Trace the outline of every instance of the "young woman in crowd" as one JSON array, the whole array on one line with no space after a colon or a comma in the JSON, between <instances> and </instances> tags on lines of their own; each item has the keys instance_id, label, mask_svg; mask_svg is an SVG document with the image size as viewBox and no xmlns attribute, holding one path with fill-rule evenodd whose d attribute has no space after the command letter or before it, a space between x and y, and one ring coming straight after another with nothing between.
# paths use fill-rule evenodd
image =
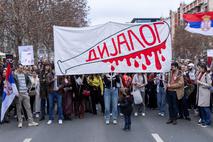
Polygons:
<instances>
[{"instance_id":1,"label":"young woman in crowd","mask_svg":"<svg viewBox=\"0 0 213 142\"><path fill-rule=\"evenodd\" d=\"M101 109L103 114L105 110L104 104L103 93L104 89L103 91L103 81L100 75L96 74L93 75L89 76L88 75L87 81L90 86L91 93L92 105L93 114L97 115L96 104L99 103L101 104Z\"/></svg>"},{"instance_id":2,"label":"young woman in crowd","mask_svg":"<svg viewBox=\"0 0 213 142\"><path fill-rule=\"evenodd\" d=\"M32 73L29 77L31 83L30 84L29 93L30 99L31 109L32 113L36 112L34 113L38 114L40 113L40 101L41 103L39 93L40 90L39 79L37 74L36 71L32 71ZM38 115L35 116L39 117Z\"/></svg>"},{"instance_id":3,"label":"young woman in crowd","mask_svg":"<svg viewBox=\"0 0 213 142\"><path fill-rule=\"evenodd\" d=\"M59 76L59 77L55 75L54 70L55 69L50 70L50 71L47 76L48 89L48 93L49 109L49 119L47 123L49 125L53 123L54 117L54 103L56 99L57 105L58 119L58 123L59 125L63 124L63 114L62 103L62 99L63 89L65 85L65 83L63 79L63 77Z\"/></svg>"},{"instance_id":4,"label":"young woman in crowd","mask_svg":"<svg viewBox=\"0 0 213 142\"><path fill-rule=\"evenodd\" d=\"M49 110L47 108L48 108L49 108L48 95L48 87L47 76L50 71L50 65L48 64L44 64L40 70L41 70L39 75L40 83L40 94L41 102L41 106L40 121L44 120L45 119L45 115L48 114ZM46 109L46 104L47 106L47 107Z\"/></svg>"},{"instance_id":5,"label":"young woman in crowd","mask_svg":"<svg viewBox=\"0 0 213 142\"><path fill-rule=\"evenodd\" d=\"M74 87L75 83L72 82L76 82L75 81L73 76L65 76L64 79L65 86L64 89L64 95L62 97L62 103L64 118L66 120L70 120L72 119L73 105L73 101Z\"/></svg>"},{"instance_id":6,"label":"young woman in crowd","mask_svg":"<svg viewBox=\"0 0 213 142\"><path fill-rule=\"evenodd\" d=\"M147 76L147 82L148 82L146 86L146 94L148 98L148 102L147 103L149 104L147 104L149 108L154 109L158 108L157 107L157 90L156 92L157 88L156 90L157 87L155 83L154 82L155 77L156 79L156 74L154 73L149 73Z\"/></svg>"},{"instance_id":7,"label":"young woman in crowd","mask_svg":"<svg viewBox=\"0 0 213 142\"><path fill-rule=\"evenodd\" d=\"M73 85L74 89L74 97L73 95L74 99L73 98L74 102L74 107L75 115L79 117L79 118L83 118L84 116L85 107L84 102L84 98L82 93L83 91L83 85L84 75L78 75L74 76L74 79L75 81Z\"/></svg>"},{"instance_id":8,"label":"young woman in crowd","mask_svg":"<svg viewBox=\"0 0 213 142\"><path fill-rule=\"evenodd\" d=\"M206 127L211 124L211 120L210 103L210 92L209 88L211 85L211 80L210 76L207 72L207 68L206 64L200 64L199 67L199 73L197 77L198 92L197 93L197 103L198 103L200 118L202 120L197 123L203 127Z\"/></svg>"},{"instance_id":9,"label":"young woman in crowd","mask_svg":"<svg viewBox=\"0 0 213 142\"><path fill-rule=\"evenodd\" d=\"M145 116L145 87L147 84L147 78L146 74L142 73L138 73L134 75L133 78L132 83L133 91L139 90L141 94L142 100L143 100L141 104L137 104L133 105L135 106L135 116L139 116L137 115L140 114L144 116Z\"/></svg>"},{"instance_id":10,"label":"young woman in crowd","mask_svg":"<svg viewBox=\"0 0 213 142\"><path fill-rule=\"evenodd\" d=\"M106 125L109 125L110 123L110 113L112 112L112 121L115 126L117 124L118 110L118 86L116 84L120 83L120 78L118 74L114 73L109 73L104 75L104 96L105 112L105 121Z\"/></svg>"}]
</instances>

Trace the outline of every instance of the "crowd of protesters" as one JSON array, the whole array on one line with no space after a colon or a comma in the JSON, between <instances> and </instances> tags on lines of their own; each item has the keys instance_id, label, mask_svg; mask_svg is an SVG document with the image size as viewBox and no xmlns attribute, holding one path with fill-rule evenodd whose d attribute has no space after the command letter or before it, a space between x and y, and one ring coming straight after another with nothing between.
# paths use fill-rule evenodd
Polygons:
<instances>
[{"instance_id":1,"label":"crowd of protesters","mask_svg":"<svg viewBox=\"0 0 213 142\"><path fill-rule=\"evenodd\" d=\"M28 126L35 126L40 125L33 120L46 121L48 125L52 124L55 117L54 114L58 114L58 122L61 126L64 120L70 120L77 117L83 119L86 112L96 115L98 114L98 107L105 118L105 122L108 126L111 122L116 125L117 123L119 114L124 116L125 124L123 130L131 130L131 118L132 112L136 118L141 115L145 117L147 112L147 108L154 109L158 109L158 115L162 117L168 115L169 119L166 123L176 125L178 119L191 120L189 110L190 108L199 115L198 124L204 127L206 127L211 124L212 101L211 88L213 81L213 70L207 68L206 63L199 63L195 65L191 62L178 63L174 61L171 65L171 71L166 73L126 73L120 74L114 73L102 74L84 75L62 76L55 76L54 67L51 63L44 61L35 66L26 66L18 65L15 69L13 66L13 71L15 82L19 92L19 95L15 98L13 103L8 110L5 115L3 123L8 123L13 117L17 118L19 128L21 128L23 123L23 119L28 120ZM6 68L1 67L0 76L0 90L2 95L3 92ZM137 91L141 94L142 101L136 104L132 93Z\"/></svg>"}]
</instances>

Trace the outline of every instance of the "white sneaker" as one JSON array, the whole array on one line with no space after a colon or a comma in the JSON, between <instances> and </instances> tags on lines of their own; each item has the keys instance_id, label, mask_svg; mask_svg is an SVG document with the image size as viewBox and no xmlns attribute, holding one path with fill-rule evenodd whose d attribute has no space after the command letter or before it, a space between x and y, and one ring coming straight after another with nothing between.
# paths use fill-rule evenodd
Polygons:
<instances>
[{"instance_id":1,"label":"white sneaker","mask_svg":"<svg viewBox=\"0 0 213 142\"><path fill-rule=\"evenodd\" d=\"M120 113L120 116L124 116L123 113Z\"/></svg>"},{"instance_id":2,"label":"white sneaker","mask_svg":"<svg viewBox=\"0 0 213 142\"><path fill-rule=\"evenodd\" d=\"M199 115L199 112L196 110L194 110L194 115L197 116Z\"/></svg>"},{"instance_id":3,"label":"white sneaker","mask_svg":"<svg viewBox=\"0 0 213 142\"><path fill-rule=\"evenodd\" d=\"M142 113L142 116L145 116L145 113Z\"/></svg>"},{"instance_id":4,"label":"white sneaker","mask_svg":"<svg viewBox=\"0 0 213 142\"><path fill-rule=\"evenodd\" d=\"M52 124L52 120L50 120L47 122L47 126L48 125Z\"/></svg>"},{"instance_id":5,"label":"white sneaker","mask_svg":"<svg viewBox=\"0 0 213 142\"><path fill-rule=\"evenodd\" d=\"M164 117L166 115L163 113L161 113L161 116Z\"/></svg>"},{"instance_id":6,"label":"white sneaker","mask_svg":"<svg viewBox=\"0 0 213 142\"><path fill-rule=\"evenodd\" d=\"M162 113L159 112L158 114L160 117Z\"/></svg>"},{"instance_id":7,"label":"white sneaker","mask_svg":"<svg viewBox=\"0 0 213 142\"><path fill-rule=\"evenodd\" d=\"M201 127L206 128L208 126L206 124L202 124Z\"/></svg>"},{"instance_id":8,"label":"white sneaker","mask_svg":"<svg viewBox=\"0 0 213 142\"><path fill-rule=\"evenodd\" d=\"M134 116L138 116L138 113L136 112L135 111Z\"/></svg>"},{"instance_id":9,"label":"white sneaker","mask_svg":"<svg viewBox=\"0 0 213 142\"><path fill-rule=\"evenodd\" d=\"M200 126L202 125L202 120L200 118L197 125L201 125Z\"/></svg>"},{"instance_id":10,"label":"white sneaker","mask_svg":"<svg viewBox=\"0 0 213 142\"><path fill-rule=\"evenodd\" d=\"M109 125L110 121L108 120L105 121L106 125Z\"/></svg>"},{"instance_id":11,"label":"white sneaker","mask_svg":"<svg viewBox=\"0 0 213 142\"><path fill-rule=\"evenodd\" d=\"M38 126L39 124L35 122L30 122L32 123L28 123L28 125L29 127L34 126Z\"/></svg>"},{"instance_id":12,"label":"white sneaker","mask_svg":"<svg viewBox=\"0 0 213 142\"><path fill-rule=\"evenodd\" d=\"M22 128L22 123L18 123L18 128Z\"/></svg>"},{"instance_id":13,"label":"white sneaker","mask_svg":"<svg viewBox=\"0 0 213 142\"><path fill-rule=\"evenodd\" d=\"M110 113L110 116L112 116L112 113Z\"/></svg>"},{"instance_id":14,"label":"white sneaker","mask_svg":"<svg viewBox=\"0 0 213 142\"><path fill-rule=\"evenodd\" d=\"M116 125L117 124L117 120L113 120L113 124Z\"/></svg>"},{"instance_id":15,"label":"white sneaker","mask_svg":"<svg viewBox=\"0 0 213 142\"><path fill-rule=\"evenodd\" d=\"M62 120L58 120L58 124L62 125L63 123L63 121Z\"/></svg>"}]
</instances>

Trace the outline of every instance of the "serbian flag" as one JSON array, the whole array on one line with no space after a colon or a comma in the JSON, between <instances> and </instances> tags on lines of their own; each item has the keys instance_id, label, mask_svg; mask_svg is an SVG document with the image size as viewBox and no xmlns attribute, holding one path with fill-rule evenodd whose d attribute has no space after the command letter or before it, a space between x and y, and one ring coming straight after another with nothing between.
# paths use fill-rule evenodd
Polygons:
<instances>
[{"instance_id":1,"label":"serbian flag","mask_svg":"<svg viewBox=\"0 0 213 142\"><path fill-rule=\"evenodd\" d=\"M184 14L183 17L186 22L188 22L188 23L185 29L186 30L193 33L196 33L209 36L213 36L213 11L211 12L205 12L193 14Z\"/></svg>"},{"instance_id":2,"label":"serbian flag","mask_svg":"<svg viewBox=\"0 0 213 142\"><path fill-rule=\"evenodd\" d=\"M15 83L13 76L11 72L11 68L9 63L6 70L6 77L4 83L4 89L2 99L1 117L1 121L2 121L6 112L13 101L16 95L18 95L18 91L16 86Z\"/></svg>"}]
</instances>

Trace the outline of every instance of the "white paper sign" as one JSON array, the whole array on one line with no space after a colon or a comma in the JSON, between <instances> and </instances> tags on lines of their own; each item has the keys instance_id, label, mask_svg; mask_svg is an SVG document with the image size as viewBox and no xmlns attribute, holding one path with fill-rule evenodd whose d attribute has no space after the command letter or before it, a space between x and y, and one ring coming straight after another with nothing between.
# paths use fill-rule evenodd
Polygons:
<instances>
[{"instance_id":1,"label":"white paper sign","mask_svg":"<svg viewBox=\"0 0 213 142\"><path fill-rule=\"evenodd\" d=\"M213 57L213 49L208 49L207 52L207 57Z\"/></svg>"},{"instance_id":2,"label":"white paper sign","mask_svg":"<svg viewBox=\"0 0 213 142\"><path fill-rule=\"evenodd\" d=\"M33 65L32 60L33 62L33 56L31 52L22 52L21 55L21 64L24 65Z\"/></svg>"},{"instance_id":3,"label":"white paper sign","mask_svg":"<svg viewBox=\"0 0 213 142\"><path fill-rule=\"evenodd\" d=\"M34 57L33 46L20 46L18 47L19 51L19 62L23 65L34 65Z\"/></svg>"},{"instance_id":4,"label":"white paper sign","mask_svg":"<svg viewBox=\"0 0 213 142\"><path fill-rule=\"evenodd\" d=\"M64 27L54 26L54 51L56 76L57 75L90 74L98 73L119 72L117 73L134 72L165 72L169 71L171 67L171 63L172 55L171 49L170 26L168 21L160 21L155 23L135 24L124 24L111 22L101 25L91 27L79 28Z\"/></svg>"}]
</instances>

